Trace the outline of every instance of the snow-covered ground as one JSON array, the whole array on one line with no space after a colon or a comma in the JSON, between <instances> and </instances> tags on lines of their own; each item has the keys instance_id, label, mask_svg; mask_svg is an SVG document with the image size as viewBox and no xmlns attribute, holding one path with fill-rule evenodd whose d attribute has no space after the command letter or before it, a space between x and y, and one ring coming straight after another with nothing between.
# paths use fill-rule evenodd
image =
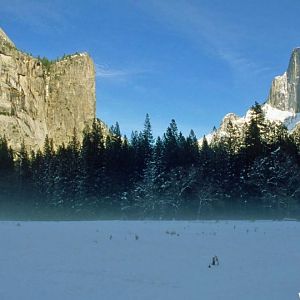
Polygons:
<instances>
[{"instance_id":1,"label":"snow-covered ground","mask_svg":"<svg viewBox=\"0 0 300 300\"><path fill-rule=\"evenodd\" d=\"M299 299L300 285L300 223L292 221L279 222L265 221L221 221L217 222L157 221L101 221L97 222L0 222L1 245L0 250L0 300L61 300L77 299L92 300L116 300L120 299L137 300L177 300L200 300L278 300ZM208 268L214 254L219 257L220 265Z\"/></svg>"}]
</instances>

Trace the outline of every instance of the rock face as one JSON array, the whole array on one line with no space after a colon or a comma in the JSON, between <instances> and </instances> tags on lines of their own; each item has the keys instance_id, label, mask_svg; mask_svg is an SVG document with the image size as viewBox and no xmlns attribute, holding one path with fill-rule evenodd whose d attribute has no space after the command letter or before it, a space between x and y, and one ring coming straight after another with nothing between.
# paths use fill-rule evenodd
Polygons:
<instances>
[{"instance_id":1,"label":"rock face","mask_svg":"<svg viewBox=\"0 0 300 300\"><path fill-rule=\"evenodd\" d=\"M223 119L220 126L220 130L224 131L224 133L227 129L230 121L232 124L237 122L240 118L240 117L233 113L228 113Z\"/></svg>"},{"instance_id":2,"label":"rock face","mask_svg":"<svg viewBox=\"0 0 300 300\"><path fill-rule=\"evenodd\" d=\"M271 122L282 123L286 126L289 132L293 132L296 128L300 129L300 48L295 48L292 53L287 71L281 76L277 76L273 81L267 101L262 106L262 110L265 116L265 118ZM219 128L206 135L206 139L210 143L217 139L219 139L228 134L228 126L230 121L240 132L245 124L251 120L251 109L246 112L244 117L239 117L232 113L227 114L223 119ZM203 139L199 139L199 144L202 145Z\"/></svg>"},{"instance_id":3,"label":"rock face","mask_svg":"<svg viewBox=\"0 0 300 300\"><path fill-rule=\"evenodd\" d=\"M289 111L295 113L300 113L300 47L293 50L290 60L287 72L285 72L282 76L278 76L273 80L268 99L267 103L273 107L285 111Z\"/></svg>"},{"instance_id":4,"label":"rock face","mask_svg":"<svg viewBox=\"0 0 300 300\"><path fill-rule=\"evenodd\" d=\"M40 60L18 50L4 32L0 28L0 136L5 135L11 147L18 150L23 140L28 149L36 150L42 148L46 135L53 140L55 146L68 143L73 135L75 129L79 139L86 125L90 126L95 118L95 69L91 58L85 53L68 56L58 61L45 64Z\"/></svg>"}]
</instances>

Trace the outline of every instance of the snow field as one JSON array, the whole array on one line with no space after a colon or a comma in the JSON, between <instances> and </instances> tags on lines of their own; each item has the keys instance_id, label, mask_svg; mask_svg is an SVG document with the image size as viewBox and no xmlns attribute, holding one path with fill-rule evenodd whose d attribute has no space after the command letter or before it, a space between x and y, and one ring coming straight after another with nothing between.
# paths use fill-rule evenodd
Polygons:
<instances>
[{"instance_id":1,"label":"snow field","mask_svg":"<svg viewBox=\"0 0 300 300\"><path fill-rule=\"evenodd\" d=\"M0 299L7 300L49 300L56 299L115 300L122 299L135 300L196 299L213 300L218 299L227 300L280 300L297 299L300 291L300 223L292 221L279 222L265 221L202 221L94 221L92 222L0 222L1 243L0 254ZM215 254L219 257L220 265L207 268Z\"/></svg>"}]
</instances>

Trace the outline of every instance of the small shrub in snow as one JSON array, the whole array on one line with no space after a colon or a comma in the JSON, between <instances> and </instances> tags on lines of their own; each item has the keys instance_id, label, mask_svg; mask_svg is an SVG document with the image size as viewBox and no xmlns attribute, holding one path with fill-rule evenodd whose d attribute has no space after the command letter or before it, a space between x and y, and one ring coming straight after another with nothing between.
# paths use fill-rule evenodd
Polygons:
<instances>
[{"instance_id":1,"label":"small shrub in snow","mask_svg":"<svg viewBox=\"0 0 300 300\"><path fill-rule=\"evenodd\" d=\"M211 264L208 265L208 268L211 268L213 266L218 266L219 264L219 260L217 256L216 255L212 257L212 261Z\"/></svg>"},{"instance_id":2,"label":"small shrub in snow","mask_svg":"<svg viewBox=\"0 0 300 300\"><path fill-rule=\"evenodd\" d=\"M166 234L172 235L176 235L178 236L180 235L175 232L177 231L168 231L167 229Z\"/></svg>"}]
</instances>

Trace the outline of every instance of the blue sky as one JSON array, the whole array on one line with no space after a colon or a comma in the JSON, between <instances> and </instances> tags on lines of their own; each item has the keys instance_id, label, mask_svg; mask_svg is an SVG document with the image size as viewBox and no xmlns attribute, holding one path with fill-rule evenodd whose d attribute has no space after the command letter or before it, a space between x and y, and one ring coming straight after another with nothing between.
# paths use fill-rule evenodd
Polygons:
<instances>
[{"instance_id":1,"label":"blue sky","mask_svg":"<svg viewBox=\"0 0 300 300\"><path fill-rule=\"evenodd\" d=\"M97 67L97 116L110 125L119 120L122 132L129 135L132 129L142 130L145 114L149 113L155 135L162 135L172 118L176 120L179 128L186 135L192 127L199 138L211 130L214 125L218 126L223 116L230 111L242 115L255 101L262 102L266 99L273 77L285 72L292 49L300 45L300 0L279 1L263 0L242 1L233 0L97 0L76 1L78 0L51 1L35 0L0 0L1 14L0 25L19 48L35 55L46 56L52 59L63 55L80 51L87 51L92 57Z\"/></svg>"}]
</instances>

